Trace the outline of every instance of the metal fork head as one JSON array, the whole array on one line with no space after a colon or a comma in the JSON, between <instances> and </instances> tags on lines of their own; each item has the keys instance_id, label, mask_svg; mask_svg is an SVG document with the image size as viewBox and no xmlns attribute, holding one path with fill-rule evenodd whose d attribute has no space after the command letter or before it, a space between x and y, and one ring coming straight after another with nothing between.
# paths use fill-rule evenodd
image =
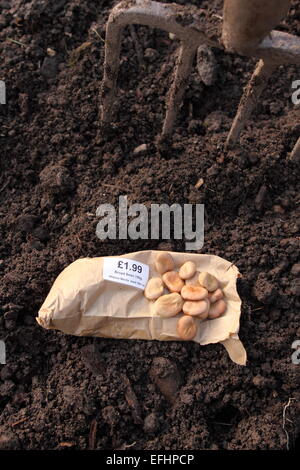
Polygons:
<instances>
[{"instance_id":1,"label":"metal fork head","mask_svg":"<svg viewBox=\"0 0 300 470\"><path fill-rule=\"evenodd\" d=\"M214 24L212 20L203 15L204 11L192 6L183 6L175 4L165 4L150 0L125 0L115 6L111 12L107 24L106 31L104 73L101 88L101 119L104 123L108 123L112 120L113 108L116 97L116 89L119 66L121 41L124 28L128 25L134 24L143 25L164 30L175 35L180 42L180 49L174 73L172 85L168 94L166 105L166 114L161 135L167 138L172 132L174 125L193 64L197 49L202 43L213 47L224 49L222 44L220 22ZM256 49L251 51L251 56L261 59L267 63L276 65L285 64L300 64L300 39L292 35L277 31L272 31L270 35L262 41ZM241 121L239 128L244 127ZM248 118L250 113L245 113Z\"/></svg>"}]
</instances>

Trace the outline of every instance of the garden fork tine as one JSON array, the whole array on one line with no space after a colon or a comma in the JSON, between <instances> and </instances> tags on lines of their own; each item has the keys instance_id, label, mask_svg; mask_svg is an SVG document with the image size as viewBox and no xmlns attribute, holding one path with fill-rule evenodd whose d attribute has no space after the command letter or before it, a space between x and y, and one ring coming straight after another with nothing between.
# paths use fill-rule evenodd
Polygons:
<instances>
[{"instance_id":1,"label":"garden fork tine","mask_svg":"<svg viewBox=\"0 0 300 470\"><path fill-rule=\"evenodd\" d=\"M167 109L162 134L166 136L171 134L187 83L188 77L191 71L193 59L196 53L198 46L204 43L211 46L223 49L221 38L217 40L211 38L205 31L205 26L200 19L199 11L196 7L173 4L164 4L149 0L126 0L115 6L109 17L106 30L104 73L101 90L102 99L101 120L107 124L111 119L116 93L116 89L122 33L126 25L139 24L161 29L174 34L181 42L180 50L172 84L166 105ZM282 64L300 64L300 38L287 33L273 30L260 44L256 49L249 52L249 56L261 59L258 64L250 81L245 90L226 142L226 147L236 143L262 92L275 68Z\"/></svg>"},{"instance_id":2,"label":"garden fork tine","mask_svg":"<svg viewBox=\"0 0 300 470\"><path fill-rule=\"evenodd\" d=\"M179 53L173 81L167 101L167 111L162 133L165 136L171 134L192 67L193 59L196 53L198 46L204 43L216 47L220 47L219 43L207 37L196 22L200 15L195 7L184 7L174 4L164 4L148 0L138 0L134 1L124 1L117 5L112 11L109 17L106 30L104 73L102 84L102 103L101 118L103 122L109 122L112 117L112 111L116 93L116 85L119 66L119 59L121 40L124 27L131 24L140 24L161 29L174 34L182 42ZM184 24L186 19L189 14L189 24Z\"/></svg>"},{"instance_id":3,"label":"garden fork tine","mask_svg":"<svg viewBox=\"0 0 300 470\"><path fill-rule=\"evenodd\" d=\"M226 141L226 148L230 147L238 141L239 137L259 100L260 96L267 85L269 79L274 71L279 65L300 64L300 38L289 34L277 31L272 31L269 37L264 40L256 51L252 52L251 56L260 57L261 59L258 63L250 80L245 88L244 92L240 101L236 115Z\"/></svg>"},{"instance_id":4,"label":"garden fork tine","mask_svg":"<svg viewBox=\"0 0 300 470\"><path fill-rule=\"evenodd\" d=\"M239 106L226 141L226 147L229 147L238 141L241 133L246 124L246 122L250 117L254 109L257 105L260 97L266 86L269 79L276 67L274 63L266 61L261 59L258 63L249 82L246 86L240 102Z\"/></svg>"},{"instance_id":5,"label":"garden fork tine","mask_svg":"<svg viewBox=\"0 0 300 470\"><path fill-rule=\"evenodd\" d=\"M298 163L300 163L300 137L299 137L290 156L290 160L293 162Z\"/></svg>"},{"instance_id":6,"label":"garden fork tine","mask_svg":"<svg viewBox=\"0 0 300 470\"><path fill-rule=\"evenodd\" d=\"M162 136L167 136L171 134L183 97L189 76L192 68L193 62L198 46L194 47L189 43L183 43L180 49L176 67L174 79L170 91L167 102L168 102L165 120L163 125Z\"/></svg>"}]
</instances>

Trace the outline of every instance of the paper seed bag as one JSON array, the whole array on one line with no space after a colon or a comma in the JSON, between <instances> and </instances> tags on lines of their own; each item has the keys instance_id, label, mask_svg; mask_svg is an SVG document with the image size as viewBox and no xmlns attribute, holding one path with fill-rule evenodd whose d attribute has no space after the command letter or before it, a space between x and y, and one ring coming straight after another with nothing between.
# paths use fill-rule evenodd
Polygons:
<instances>
[{"instance_id":1,"label":"paper seed bag","mask_svg":"<svg viewBox=\"0 0 300 470\"><path fill-rule=\"evenodd\" d=\"M159 251L142 251L114 257L103 257L78 259L62 271L55 281L38 314L37 321L43 328L59 330L67 334L122 339L136 339L170 341L180 340L177 334L176 327L179 316L171 318L161 318L153 313L153 302L144 297L143 291L149 278L160 276L155 270L155 259ZM193 341L203 345L220 342L226 348L231 359L238 364L246 365L246 352L238 336L241 302L236 287L236 280L239 274L237 267L217 256L211 255L170 252L175 262L175 269L179 269L185 261L194 261L198 271L209 272L217 278L224 293L227 306L226 313L220 318L203 321L198 320L198 331Z\"/></svg>"}]
</instances>

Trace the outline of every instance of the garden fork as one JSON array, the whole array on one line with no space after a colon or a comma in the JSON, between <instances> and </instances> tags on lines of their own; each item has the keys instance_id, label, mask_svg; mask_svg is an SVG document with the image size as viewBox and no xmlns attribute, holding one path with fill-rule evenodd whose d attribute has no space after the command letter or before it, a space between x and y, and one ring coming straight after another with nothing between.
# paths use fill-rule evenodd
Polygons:
<instances>
[{"instance_id":1,"label":"garden fork","mask_svg":"<svg viewBox=\"0 0 300 470\"><path fill-rule=\"evenodd\" d=\"M223 43L220 31L219 21L207 18L204 11L192 6L183 6L175 4L165 4L150 0L126 0L113 7L108 20L106 29L104 74L101 89L101 99L102 103L101 118L104 123L110 122L112 118L113 107L116 97L116 87L119 64L119 57L123 30L127 25L138 24L161 29L174 34L180 41L179 52L172 83L166 104L166 114L162 131L162 137L168 137L172 132L192 68L195 55L199 46L203 44L221 49L229 50L231 52L236 51L244 55L260 59L250 81L246 87L226 142L227 147L237 141L267 82L276 67L283 64L300 64L300 38L286 33L274 30L268 35L268 27L272 29L273 25L272 21L268 22L266 32L262 27L263 39L257 36L257 44L251 39L248 45L237 35L231 34L230 22L234 21L234 17L230 15L231 6L236 9L237 5L229 5L243 2L249 5L252 1L246 0L225 0L223 30ZM289 0L276 0L278 3L289 4ZM281 20L273 17L274 26ZM277 8L275 16L284 12ZM262 0L252 0L253 5ZM265 0L267 4L274 0Z\"/></svg>"}]
</instances>

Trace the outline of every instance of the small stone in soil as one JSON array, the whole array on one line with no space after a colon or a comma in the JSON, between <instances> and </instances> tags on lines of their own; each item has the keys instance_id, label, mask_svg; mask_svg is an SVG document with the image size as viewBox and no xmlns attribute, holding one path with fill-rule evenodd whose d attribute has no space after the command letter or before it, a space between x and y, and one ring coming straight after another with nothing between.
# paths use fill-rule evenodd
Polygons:
<instances>
[{"instance_id":1,"label":"small stone in soil","mask_svg":"<svg viewBox=\"0 0 300 470\"><path fill-rule=\"evenodd\" d=\"M265 201L267 194L267 188L264 184L260 189L255 199L255 207L257 211L261 211L263 209Z\"/></svg>"},{"instance_id":2,"label":"small stone in soil","mask_svg":"<svg viewBox=\"0 0 300 470\"><path fill-rule=\"evenodd\" d=\"M58 62L56 57L48 57L50 56L46 57L45 58L42 65L40 69L40 73L45 79L53 78L57 75L58 71Z\"/></svg>"},{"instance_id":3,"label":"small stone in soil","mask_svg":"<svg viewBox=\"0 0 300 470\"><path fill-rule=\"evenodd\" d=\"M217 75L217 64L214 53L210 47L204 44L199 46L197 50L197 70L200 77L203 83L207 86L211 86L215 83Z\"/></svg>"}]
</instances>

